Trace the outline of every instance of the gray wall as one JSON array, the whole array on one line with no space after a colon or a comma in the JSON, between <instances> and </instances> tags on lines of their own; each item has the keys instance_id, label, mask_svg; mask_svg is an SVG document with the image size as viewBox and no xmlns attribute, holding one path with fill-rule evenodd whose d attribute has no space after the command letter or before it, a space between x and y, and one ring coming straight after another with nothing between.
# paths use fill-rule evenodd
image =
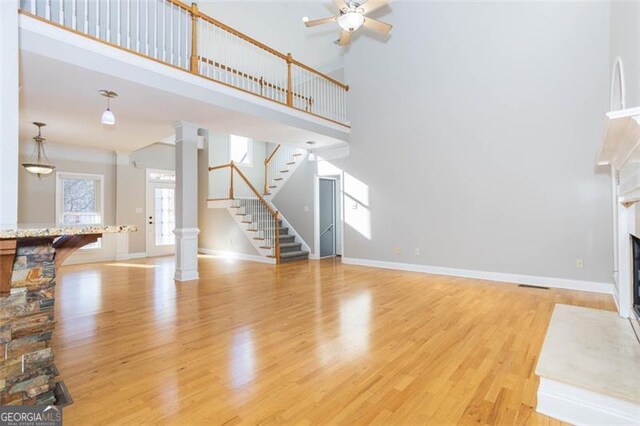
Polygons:
<instances>
[{"instance_id":1,"label":"gray wall","mask_svg":"<svg viewBox=\"0 0 640 426\"><path fill-rule=\"evenodd\" d=\"M640 2L635 1L633 2L611 2L610 36L611 40L610 47L610 63L612 64L616 57L622 58L624 66L626 85L626 106L627 108L640 106Z\"/></svg>"},{"instance_id":2,"label":"gray wall","mask_svg":"<svg viewBox=\"0 0 640 426\"><path fill-rule=\"evenodd\" d=\"M395 25L393 35L385 44L374 38L358 36L345 59L345 79L351 82L350 115L353 122L350 157L330 162L345 172L345 257L604 282L611 282L612 253L609 180L607 174L595 169L594 161L602 133L603 116L609 105L609 4L496 3L392 3L393 12L383 17ZM302 211L302 204L312 201L315 166L311 163L301 167L276 197L275 204L312 247L313 218ZM576 268L576 258L584 259L584 268Z\"/></svg>"},{"instance_id":3,"label":"gray wall","mask_svg":"<svg viewBox=\"0 0 640 426\"><path fill-rule=\"evenodd\" d=\"M104 223L114 225L115 217L115 154L99 150L81 149L62 145L44 144L47 155L56 168L55 172L40 178L27 172L22 166L19 170L19 177L18 222L22 224L45 225L55 225L56 191L56 172L63 172L99 174L104 176ZM31 141L21 142L20 163L26 162L29 158L34 147Z\"/></svg>"},{"instance_id":4,"label":"gray wall","mask_svg":"<svg viewBox=\"0 0 640 426\"><path fill-rule=\"evenodd\" d=\"M608 175L594 173L594 161L603 131L603 115L609 107L609 4L601 3L482 3L394 3L387 19L396 25L392 36L385 44L368 37L358 37L345 61L346 81L353 81L350 110L352 125L350 157L333 163L368 187L372 238L366 238L347 224L345 231L345 256L447 267L610 282L612 268L610 190ZM584 268L576 269L576 258L584 259ZM421 255L415 256L412 249L421 247Z\"/></svg>"},{"instance_id":5,"label":"gray wall","mask_svg":"<svg viewBox=\"0 0 640 426\"><path fill-rule=\"evenodd\" d=\"M141 253L146 251L145 219L146 213L146 168L171 170L175 169L175 150L173 146L155 144L132 153L130 159L137 162L137 168L133 164L116 166L116 155L109 151L91 149L52 143L46 143L45 148L50 159L56 166L56 171L65 172L99 174L104 176L104 208L106 224L132 224L138 226L138 232L129 234L129 252L134 253ZM55 174L38 179L21 168L19 178L19 222L25 224L53 224L55 220ZM22 143L21 162L27 160L34 146L29 140ZM141 213L136 213L136 208L142 209ZM112 255L105 252L105 257Z\"/></svg>"},{"instance_id":6,"label":"gray wall","mask_svg":"<svg viewBox=\"0 0 640 426\"><path fill-rule=\"evenodd\" d=\"M136 225L140 231L129 235L129 253L142 253L146 251L146 198L147 194L146 187L146 169L175 170L175 147L158 143L146 147L131 154L130 158L136 165L131 164L127 167L118 167L118 178L123 180L122 188L119 187L118 198L118 203L124 203L124 209L122 222ZM142 213L137 213L135 208L142 209Z\"/></svg>"},{"instance_id":7,"label":"gray wall","mask_svg":"<svg viewBox=\"0 0 640 426\"><path fill-rule=\"evenodd\" d=\"M307 156L303 162L287 180L285 184L275 196L272 201L275 206L309 246L313 255L314 245L314 223L313 219L314 205L314 177L316 173L316 163L308 161ZM308 212L305 211L305 206L309 208Z\"/></svg>"}]
</instances>

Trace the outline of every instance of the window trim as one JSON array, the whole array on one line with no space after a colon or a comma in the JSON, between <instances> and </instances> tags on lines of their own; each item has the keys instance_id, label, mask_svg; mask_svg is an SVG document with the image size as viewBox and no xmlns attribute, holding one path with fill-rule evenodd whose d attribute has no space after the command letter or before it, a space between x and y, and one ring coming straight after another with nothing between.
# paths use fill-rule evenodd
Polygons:
<instances>
[{"instance_id":1,"label":"window trim","mask_svg":"<svg viewBox=\"0 0 640 426\"><path fill-rule=\"evenodd\" d=\"M233 159L232 158L232 150L233 138L242 138L246 140L248 149L247 150L247 155L249 162L240 162L234 163L241 167L253 167L254 164L253 159L253 139L246 137L238 135L230 134L228 140L229 140L228 145L228 158L230 163Z\"/></svg>"},{"instance_id":2,"label":"window trim","mask_svg":"<svg viewBox=\"0 0 640 426\"><path fill-rule=\"evenodd\" d=\"M71 172L62 172L58 171L56 174L55 201L55 218L56 226L64 226L62 222L63 213L62 208L63 203L62 198L63 194L62 185L62 179L80 179L95 180L99 182L99 187L100 187L98 200L99 204L97 211L99 212L101 221L98 225L102 225L105 223L104 212L104 194L105 190L104 185L104 175L100 174L79 173ZM86 250L98 250L102 249L102 244L99 238L97 247L87 247Z\"/></svg>"}]
</instances>

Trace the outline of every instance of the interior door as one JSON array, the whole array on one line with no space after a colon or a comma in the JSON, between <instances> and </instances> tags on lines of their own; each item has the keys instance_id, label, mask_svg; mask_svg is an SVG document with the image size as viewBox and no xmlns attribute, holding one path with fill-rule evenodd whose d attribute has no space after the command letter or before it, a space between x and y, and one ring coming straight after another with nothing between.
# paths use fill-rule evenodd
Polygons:
<instances>
[{"instance_id":1,"label":"interior door","mask_svg":"<svg viewBox=\"0 0 640 426\"><path fill-rule=\"evenodd\" d=\"M148 256L159 256L171 254L175 252L175 236L173 232L175 228L175 183L160 183L148 182L147 209L147 229L148 235L147 240L148 252Z\"/></svg>"},{"instance_id":2,"label":"interior door","mask_svg":"<svg viewBox=\"0 0 640 426\"><path fill-rule=\"evenodd\" d=\"M320 257L324 257L335 256L336 252L336 235L335 198L336 184L335 180L321 178L319 181L319 213L320 235Z\"/></svg>"}]
</instances>

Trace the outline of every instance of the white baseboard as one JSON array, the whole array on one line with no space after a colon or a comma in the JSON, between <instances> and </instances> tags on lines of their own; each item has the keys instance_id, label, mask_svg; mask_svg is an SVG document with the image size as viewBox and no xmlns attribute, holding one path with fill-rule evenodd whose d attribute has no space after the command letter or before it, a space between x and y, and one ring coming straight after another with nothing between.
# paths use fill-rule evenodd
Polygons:
<instances>
[{"instance_id":1,"label":"white baseboard","mask_svg":"<svg viewBox=\"0 0 640 426\"><path fill-rule=\"evenodd\" d=\"M274 264L276 263L275 259L269 258L264 257L259 255L254 255L234 252L212 249L198 248L198 253L204 254L226 258L250 261L270 264Z\"/></svg>"},{"instance_id":2,"label":"white baseboard","mask_svg":"<svg viewBox=\"0 0 640 426\"><path fill-rule=\"evenodd\" d=\"M129 259L135 259L144 258L148 257L148 253L146 252L140 252L136 253L129 253Z\"/></svg>"},{"instance_id":3,"label":"white baseboard","mask_svg":"<svg viewBox=\"0 0 640 426\"><path fill-rule=\"evenodd\" d=\"M580 425L636 425L640 423L640 405L628 401L615 398L563 383L541 377L537 395L537 402L536 411L541 414L573 424Z\"/></svg>"},{"instance_id":4,"label":"white baseboard","mask_svg":"<svg viewBox=\"0 0 640 426\"><path fill-rule=\"evenodd\" d=\"M460 269L413 264L342 257L342 263L347 264L415 272L470 278L535 286L548 287L583 291L609 294L613 294L613 284L609 283L577 280L549 277L482 271Z\"/></svg>"}]
</instances>

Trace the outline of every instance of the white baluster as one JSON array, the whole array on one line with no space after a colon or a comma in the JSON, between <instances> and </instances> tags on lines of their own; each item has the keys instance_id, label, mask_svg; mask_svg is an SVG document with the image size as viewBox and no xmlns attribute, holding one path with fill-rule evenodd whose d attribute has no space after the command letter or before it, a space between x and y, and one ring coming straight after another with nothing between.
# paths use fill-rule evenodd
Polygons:
<instances>
[{"instance_id":1,"label":"white baluster","mask_svg":"<svg viewBox=\"0 0 640 426\"><path fill-rule=\"evenodd\" d=\"M158 28L159 24L158 19L158 0L155 0L154 15L154 58L158 59L158 50L159 46L158 37Z\"/></svg>"},{"instance_id":2,"label":"white baluster","mask_svg":"<svg viewBox=\"0 0 640 426\"><path fill-rule=\"evenodd\" d=\"M116 34L117 45L121 47L121 0L117 0L116 5L117 3L117 8L116 19L117 23Z\"/></svg>"},{"instance_id":3,"label":"white baluster","mask_svg":"<svg viewBox=\"0 0 640 426\"><path fill-rule=\"evenodd\" d=\"M74 30L77 30L77 0L72 0L71 25ZM35 4L35 1L32 0L32 4Z\"/></svg>"},{"instance_id":4,"label":"white baluster","mask_svg":"<svg viewBox=\"0 0 640 426\"><path fill-rule=\"evenodd\" d=\"M84 15L84 32L85 34L89 34L89 5L88 0L85 0ZM48 1L50 0L46 0Z\"/></svg>"},{"instance_id":5,"label":"white baluster","mask_svg":"<svg viewBox=\"0 0 640 426\"><path fill-rule=\"evenodd\" d=\"M60 2L58 5L58 22L60 25L64 25L64 0L60 0Z\"/></svg>"},{"instance_id":6,"label":"white baluster","mask_svg":"<svg viewBox=\"0 0 640 426\"><path fill-rule=\"evenodd\" d=\"M136 19L137 23L136 36L136 50L137 52L141 52L140 48L140 44L141 18L141 11L140 6L141 0L137 0L137 14Z\"/></svg>"},{"instance_id":7,"label":"white baluster","mask_svg":"<svg viewBox=\"0 0 640 426\"><path fill-rule=\"evenodd\" d=\"M106 37L107 41L111 42L111 2L112 1L108 0L106 2Z\"/></svg>"},{"instance_id":8,"label":"white baluster","mask_svg":"<svg viewBox=\"0 0 640 426\"><path fill-rule=\"evenodd\" d=\"M36 15L37 15L36 2L36 0L30 0L30 13Z\"/></svg>"},{"instance_id":9,"label":"white baluster","mask_svg":"<svg viewBox=\"0 0 640 426\"><path fill-rule=\"evenodd\" d=\"M51 20L51 0L45 0L45 17L47 20Z\"/></svg>"},{"instance_id":10,"label":"white baluster","mask_svg":"<svg viewBox=\"0 0 640 426\"><path fill-rule=\"evenodd\" d=\"M127 0L127 28L126 32L127 40L127 48L130 49L131 47L131 4L130 0Z\"/></svg>"},{"instance_id":11,"label":"white baluster","mask_svg":"<svg viewBox=\"0 0 640 426\"><path fill-rule=\"evenodd\" d=\"M149 35L150 31L149 28L149 1L146 1L145 4L146 5L145 10L145 22L146 20L145 27L145 51L146 55L149 55Z\"/></svg>"},{"instance_id":12,"label":"white baluster","mask_svg":"<svg viewBox=\"0 0 640 426\"><path fill-rule=\"evenodd\" d=\"M170 34L169 38L170 46L170 63L174 65L174 30L174 6L171 2L169 5L170 9L169 19L170 27Z\"/></svg>"},{"instance_id":13,"label":"white baluster","mask_svg":"<svg viewBox=\"0 0 640 426\"><path fill-rule=\"evenodd\" d=\"M96 19L95 36L99 39L101 34L100 29L100 1L98 0L96 2Z\"/></svg>"}]
</instances>

